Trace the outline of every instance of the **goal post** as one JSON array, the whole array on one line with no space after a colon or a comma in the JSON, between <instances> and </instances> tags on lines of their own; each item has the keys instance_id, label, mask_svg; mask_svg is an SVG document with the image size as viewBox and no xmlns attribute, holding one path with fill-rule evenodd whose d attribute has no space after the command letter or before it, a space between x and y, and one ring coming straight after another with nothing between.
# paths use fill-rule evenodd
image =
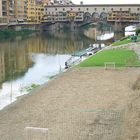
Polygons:
<instances>
[{"instance_id":1,"label":"goal post","mask_svg":"<svg viewBox=\"0 0 140 140\"><path fill-rule=\"evenodd\" d=\"M48 128L44 128L32 127L25 127L25 140L48 140Z\"/></svg>"},{"instance_id":2,"label":"goal post","mask_svg":"<svg viewBox=\"0 0 140 140\"><path fill-rule=\"evenodd\" d=\"M106 70L108 69L111 68L115 69L116 67L115 62L104 62L105 71Z\"/></svg>"}]
</instances>

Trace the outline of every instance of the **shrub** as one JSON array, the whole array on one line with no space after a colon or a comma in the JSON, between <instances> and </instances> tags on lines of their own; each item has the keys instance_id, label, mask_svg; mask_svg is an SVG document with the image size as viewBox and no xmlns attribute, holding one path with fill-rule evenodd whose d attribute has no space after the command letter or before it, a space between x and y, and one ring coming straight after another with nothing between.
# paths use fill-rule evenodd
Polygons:
<instances>
[{"instance_id":1,"label":"shrub","mask_svg":"<svg viewBox=\"0 0 140 140\"><path fill-rule=\"evenodd\" d=\"M136 29L136 35L139 35L140 33L140 28Z\"/></svg>"}]
</instances>

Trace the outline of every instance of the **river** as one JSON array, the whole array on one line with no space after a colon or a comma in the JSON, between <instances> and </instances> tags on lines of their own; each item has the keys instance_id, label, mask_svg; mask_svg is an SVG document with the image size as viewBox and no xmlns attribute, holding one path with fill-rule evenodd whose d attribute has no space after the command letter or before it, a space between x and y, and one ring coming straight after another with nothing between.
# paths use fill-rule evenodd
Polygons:
<instances>
[{"instance_id":1,"label":"river","mask_svg":"<svg viewBox=\"0 0 140 140\"><path fill-rule=\"evenodd\" d=\"M73 32L69 33L64 33L58 32L60 33L38 33L32 34L32 35L25 38L19 37L13 40L8 40L1 42L0 43L0 109L1 109L7 105L17 100L17 97L21 96L28 93L34 88L37 86L41 85L51 79L54 75L58 74L62 71L63 71L65 66L64 65L66 60L68 60L75 51L79 51L83 49L87 48L90 43L94 43L94 41L83 36Z\"/></svg>"},{"instance_id":2,"label":"river","mask_svg":"<svg viewBox=\"0 0 140 140\"><path fill-rule=\"evenodd\" d=\"M18 37L14 39L10 40L1 41L0 44L0 109L1 109L13 102L17 100L18 97L27 94L35 88L45 83L50 80L53 76L59 74L59 73L64 71L65 63L65 61L69 59L70 58L72 53L88 48L90 44L94 44L95 43L93 39L90 39L79 33L72 32L68 33L61 32L49 33L43 32L45 33L35 33L27 37L21 38L23 37ZM109 34L112 36L112 33Z\"/></svg>"}]
</instances>

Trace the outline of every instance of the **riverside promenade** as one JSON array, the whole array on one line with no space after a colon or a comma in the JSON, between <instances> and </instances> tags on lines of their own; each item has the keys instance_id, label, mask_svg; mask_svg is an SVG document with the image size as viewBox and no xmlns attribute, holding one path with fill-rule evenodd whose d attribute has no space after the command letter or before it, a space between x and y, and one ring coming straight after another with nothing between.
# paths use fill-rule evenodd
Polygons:
<instances>
[{"instance_id":1,"label":"riverside promenade","mask_svg":"<svg viewBox=\"0 0 140 140\"><path fill-rule=\"evenodd\" d=\"M121 68L106 70L103 68L90 67L86 68L75 67L77 68L72 68L55 78L32 93L21 98L11 105L7 107L0 111L0 140L25 140L25 134L24 127L34 127L49 128L49 136L48 140L106 140L132 140L140 138L139 127L140 118L139 120L140 109L139 107L140 95L139 90L133 90L133 85L138 78L140 74L140 68Z\"/></svg>"}]
</instances>

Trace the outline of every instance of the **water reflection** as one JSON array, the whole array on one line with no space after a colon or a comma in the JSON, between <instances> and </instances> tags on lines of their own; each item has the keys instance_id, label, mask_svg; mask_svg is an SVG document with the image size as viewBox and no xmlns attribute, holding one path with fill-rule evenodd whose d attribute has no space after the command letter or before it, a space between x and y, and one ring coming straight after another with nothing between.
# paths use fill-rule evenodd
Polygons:
<instances>
[{"instance_id":1,"label":"water reflection","mask_svg":"<svg viewBox=\"0 0 140 140\"><path fill-rule=\"evenodd\" d=\"M0 45L0 81L1 85L0 90L0 108L2 108L11 102L15 101L17 97L27 93L29 92L25 90L20 90L25 88L23 87L29 86L32 84L42 84L47 81L49 80L50 76L54 75L60 72L64 67L65 62L70 56L73 52L87 48L90 43L94 43L94 41L76 33L63 33L59 32L59 33L52 34L44 33L38 33L31 36L27 38L21 39L23 38L19 37L14 40L10 40L6 42L1 42Z\"/></svg>"},{"instance_id":2,"label":"water reflection","mask_svg":"<svg viewBox=\"0 0 140 140\"><path fill-rule=\"evenodd\" d=\"M15 75L19 74L24 73L28 70L26 69L30 67L34 64L34 61L32 61L31 54L34 54L43 53L51 55L62 54L70 54L74 52L75 51L80 50L87 47L88 45L89 44L93 42L93 41L82 36L80 36L76 34L65 34L61 33L57 34L50 34L45 33L41 34L36 34L27 39L20 40L18 39L13 41L3 42L0 43L0 71L1 69L0 80L1 82L7 80L5 79L9 79L12 73Z\"/></svg>"},{"instance_id":3,"label":"water reflection","mask_svg":"<svg viewBox=\"0 0 140 140\"><path fill-rule=\"evenodd\" d=\"M94 39L90 39L86 37L81 33L75 32L68 33L60 32L50 33L46 32L48 33L37 33L30 36L26 38L17 37L15 40L7 40L7 42L0 42L0 98L0 109L7 105L16 100L17 97L28 93L29 91L22 89L26 89L24 88L33 84L42 84L48 81L52 75L58 74L60 71L64 69L64 65L66 60L68 60L73 53L87 48L91 44L104 43L109 44L113 41L112 40L102 41L98 41L95 43ZM105 34L104 37L106 37ZM99 37L102 38L102 36ZM115 35L114 36L117 38Z\"/></svg>"}]
</instances>

